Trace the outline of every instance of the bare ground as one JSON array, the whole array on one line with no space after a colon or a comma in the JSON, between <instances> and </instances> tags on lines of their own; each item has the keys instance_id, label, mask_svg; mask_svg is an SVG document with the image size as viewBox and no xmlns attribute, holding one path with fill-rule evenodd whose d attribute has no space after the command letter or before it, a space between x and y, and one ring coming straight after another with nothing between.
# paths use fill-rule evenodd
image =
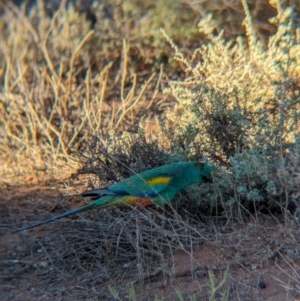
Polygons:
<instances>
[{"instance_id":1,"label":"bare ground","mask_svg":"<svg viewBox=\"0 0 300 301\"><path fill-rule=\"evenodd\" d=\"M109 290L109 285L117 290L122 300L129 300L128 284L133 284L138 300L154 300L155 296L168 300L179 300L175 291L179 289L186 301L193 293L197 300L209 300L210 283L208 270L212 270L219 284L228 266L229 273L225 283L216 296L216 300L220 300L227 287L230 293L229 300L267 300L278 301L300 300L300 226L292 219L279 220L273 217L259 217L244 223L229 223L221 228L213 218L205 224L198 225L198 230L204 239L196 244L189 250L180 247L171 253L162 255L163 259L156 263L150 262L147 272L140 268L139 258L135 257L122 260L117 265L114 257L114 264L110 262L110 256L116 256L108 253L108 258L99 263L95 254L95 262L86 264L84 256L79 258L74 246L71 253L64 250L68 244L68 233L76 232L80 233L78 247L84 249L84 229L78 230L87 221L88 213L72 219L66 219L22 233L12 233L18 227L42 219L80 205L82 201L80 196L66 197L62 195L70 194L68 186L79 193L83 191L82 181L62 182L58 185L50 182L45 186L33 185L17 188L2 188L0 200L1 231L0 246L0 275L1 279L0 290L1 300L115 300ZM105 213L98 216L105 218ZM67 242L63 247L60 242ZM105 246L98 246L102 251ZM74 265L67 268L65 264Z\"/></svg>"}]
</instances>

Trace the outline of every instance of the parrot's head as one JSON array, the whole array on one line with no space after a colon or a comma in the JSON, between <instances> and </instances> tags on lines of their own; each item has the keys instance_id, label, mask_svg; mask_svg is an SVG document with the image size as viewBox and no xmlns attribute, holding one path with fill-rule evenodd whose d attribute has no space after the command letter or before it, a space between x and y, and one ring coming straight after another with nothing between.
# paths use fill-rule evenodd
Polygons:
<instances>
[{"instance_id":1,"label":"parrot's head","mask_svg":"<svg viewBox=\"0 0 300 301\"><path fill-rule=\"evenodd\" d=\"M194 165L197 169L199 174L200 179L199 180L200 184L202 182L212 182L214 174L214 170L212 166L208 164L206 164L202 162L198 162L194 163Z\"/></svg>"}]
</instances>

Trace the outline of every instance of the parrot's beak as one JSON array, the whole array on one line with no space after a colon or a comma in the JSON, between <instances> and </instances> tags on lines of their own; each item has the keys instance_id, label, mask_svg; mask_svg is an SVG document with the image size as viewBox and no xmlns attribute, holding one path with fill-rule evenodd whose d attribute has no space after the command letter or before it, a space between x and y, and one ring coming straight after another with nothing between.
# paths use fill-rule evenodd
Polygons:
<instances>
[{"instance_id":1,"label":"parrot's beak","mask_svg":"<svg viewBox=\"0 0 300 301\"><path fill-rule=\"evenodd\" d=\"M204 181L204 182L209 183L213 183L213 178L214 172L212 172L210 176L211 177L206 177L204 176L202 177Z\"/></svg>"}]
</instances>

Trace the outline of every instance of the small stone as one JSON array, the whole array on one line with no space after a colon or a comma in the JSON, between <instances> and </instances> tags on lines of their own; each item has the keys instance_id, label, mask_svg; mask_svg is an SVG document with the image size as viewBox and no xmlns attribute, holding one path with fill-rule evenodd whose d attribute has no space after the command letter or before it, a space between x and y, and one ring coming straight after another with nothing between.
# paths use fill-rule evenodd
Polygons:
<instances>
[{"instance_id":1,"label":"small stone","mask_svg":"<svg viewBox=\"0 0 300 301\"><path fill-rule=\"evenodd\" d=\"M44 269L44 268L48 267L48 262L47 261L43 261L38 264L39 267Z\"/></svg>"},{"instance_id":2,"label":"small stone","mask_svg":"<svg viewBox=\"0 0 300 301\"><path fill-rule=\"evenodd\" d=\"M266 284L263 280L259 280L258 284L258 288L261 289L262 289L266 288Z\"/></svg>"}]
</instances>

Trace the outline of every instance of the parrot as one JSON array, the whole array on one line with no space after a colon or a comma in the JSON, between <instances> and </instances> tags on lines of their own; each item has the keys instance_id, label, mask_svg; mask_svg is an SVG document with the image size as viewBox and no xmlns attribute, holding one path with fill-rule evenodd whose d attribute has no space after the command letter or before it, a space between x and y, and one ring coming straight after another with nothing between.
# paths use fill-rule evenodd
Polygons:
<instances>
[{"instance_id":1,"label":"parrot","mask_svg":"<svg viewBox=\"0 0 300 301\"><path fill-rule=\"evenodd\" d=\"M66 217L89 210L97 208L102 209L113 206L124 206L128 205L138 207L138 209L142 209L148 206L154 205L162 207L171 201L175 196L179 192L183 189L192 184L199 183L212 182L214 171L211 165L200 162L178 162L165 165L139 173L119 182L107 187L86 191L82 193L82 197L90 197L92 202L62 214L28 226L16 231L19 232L45 224Z\"/></svg>"}]
</instances>

